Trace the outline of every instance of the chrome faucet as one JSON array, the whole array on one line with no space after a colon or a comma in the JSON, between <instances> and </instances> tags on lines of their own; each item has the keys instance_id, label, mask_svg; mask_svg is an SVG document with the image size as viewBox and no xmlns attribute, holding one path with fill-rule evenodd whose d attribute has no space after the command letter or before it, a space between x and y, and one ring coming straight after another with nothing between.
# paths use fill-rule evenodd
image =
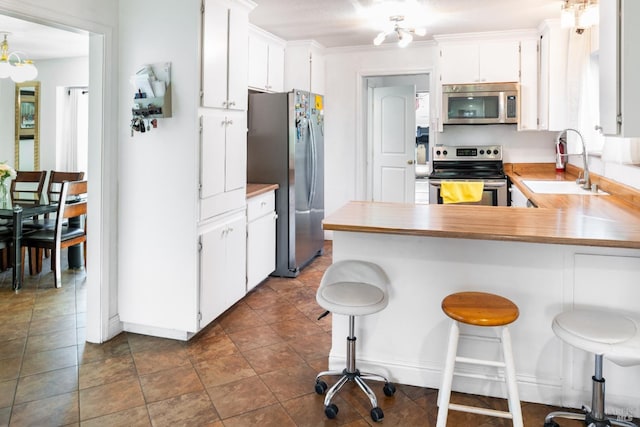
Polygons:
<instances>
[{"instance_id":1,"label":"chrome faucet","mask_svg":"<svg viewBox=\"0 0 640 427\"><path fill-rule=\"evenodd\" d=\"M558 145L560 140L564 135L565 141L567 131L571 131L575 132L578 136L581 142L582 147L582 151L581 155L583 159L583 178L578 178L575 183L579 184L584 189L591 190L591 182L588 164L588 156L585 142L583 137L581 133L577 130L573 128L568 128L558 133L556 140L556 145ZM560 154L559 150L555 150L557 151L557 156L569 156L575 154Z\"/></svg>"}]
</instances>

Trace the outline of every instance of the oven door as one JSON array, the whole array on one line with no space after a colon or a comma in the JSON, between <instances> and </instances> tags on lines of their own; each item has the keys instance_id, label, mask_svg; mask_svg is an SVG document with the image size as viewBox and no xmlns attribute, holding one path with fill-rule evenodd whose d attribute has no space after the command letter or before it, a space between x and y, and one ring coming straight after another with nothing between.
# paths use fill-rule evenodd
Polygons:
<instances>
[{"instance_id":1,"label":"oven door","mask_svg":"<svg viewBox=\"0 0 640 427\"><path fill-rule=\"evenodd\" d=\"M498 206L508 206L507 195L507 179L489 179L485 180L463 179L448 179L445 181L450 181L473 182L482 181L484 184L482 199L477 202L470 202L459 203L457 204ZM440 189L442 180L435 178L429 178L429 203L434 204L444 204L440 193Z\"/></svg>"}]
</instances>

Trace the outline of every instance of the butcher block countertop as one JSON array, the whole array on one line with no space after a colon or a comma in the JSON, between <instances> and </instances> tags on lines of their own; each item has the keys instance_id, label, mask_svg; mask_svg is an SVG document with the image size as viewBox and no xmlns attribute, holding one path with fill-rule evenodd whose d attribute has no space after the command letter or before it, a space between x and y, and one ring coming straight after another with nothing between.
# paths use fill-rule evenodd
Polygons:
<instances>
[{"instance_id":1,"label":"butcher block countertop","mask_svg":"<svg viewBox=\"0 0 640 427\"><path fill-rule=\"evenodd\" d=\"M528 170L510 167L507 173L514 182L537 205L538 209L460 205L429 205L365 202L350 202L324 219L324 230L378 233L404 235L522 242L640 249L640 208L633 204L636 194L625 194L628 188L621 186L622 195L618 196L605 180L599 181L597 176L593 180L605 191L611 192L610 196L555 195L532 193L519 181L523 179L556 179L555 168L545 168ZM558 174L557 179L575 179L570 168L567 174Z\"/></svg>"},{"instance_id":2,"label":"butcher block countertop","mask_svg":"<svg viewBox=\"0 0 640 427\"><path fill-rule=\"evenodd\" d=\"M277 184L267 184L247 183L246 190L246 198L248 199L262 194L267 192L276 190L280 186Z\"/></svg>"}]
</instances>

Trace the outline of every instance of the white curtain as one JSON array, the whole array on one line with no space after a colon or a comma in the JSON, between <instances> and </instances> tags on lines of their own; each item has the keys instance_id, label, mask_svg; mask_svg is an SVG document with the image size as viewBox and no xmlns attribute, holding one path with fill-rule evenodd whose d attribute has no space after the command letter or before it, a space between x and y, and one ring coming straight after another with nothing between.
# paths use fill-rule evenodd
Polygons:
<instances>
[{"instance_id":1,"label":"white curtain","mask_svg":"<svg viewBox=\"0 0 640 427\"><path fill-rule=\"evenodd\" d=\"M85 180L87 176L88 152L88 90L85 88L68 88L65 94L65 100L63 108L63 114L61 138L59 145L59 154L56 169L64 171L81 171L85 172Z\"/></svg>"}]
</instances>

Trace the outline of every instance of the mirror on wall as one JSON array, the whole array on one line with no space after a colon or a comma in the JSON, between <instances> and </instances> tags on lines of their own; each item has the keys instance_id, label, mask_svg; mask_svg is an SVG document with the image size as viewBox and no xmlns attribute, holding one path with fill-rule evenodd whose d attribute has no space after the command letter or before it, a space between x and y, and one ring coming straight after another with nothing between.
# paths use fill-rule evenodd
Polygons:
<instances>
[{"instance_id":1,"label":"mirror on wall","mask_svg":"<svg viewBox=\"0 0 640 427\"><path fill-rule=\"evenodd\" d=\"M16 83L15 96L15 170L40 170L39 129L39 106L40 82L30 81L31 82Z\"/></svg>"}]
</instances>

